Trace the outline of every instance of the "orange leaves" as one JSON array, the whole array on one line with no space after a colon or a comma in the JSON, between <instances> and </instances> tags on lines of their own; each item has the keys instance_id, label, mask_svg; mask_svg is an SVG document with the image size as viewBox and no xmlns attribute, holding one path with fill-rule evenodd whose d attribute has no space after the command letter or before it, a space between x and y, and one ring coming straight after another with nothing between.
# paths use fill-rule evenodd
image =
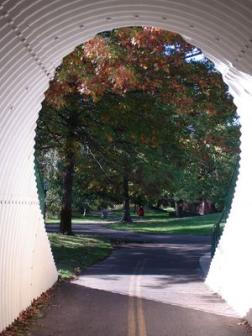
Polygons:
<instances>
[{"instance_id":1,"label":"orange leaves","mask_svg":"<svg viewBox=\"0 0 252 336\"><path fill-rule=\"evenodd\" d=\"M138 48L146 49L151 50L152 53L161 53L164 49L164 47L165 43L169 43L171 38L172 34L168 34L163 30L159 28L151 27L143 27L143 28L133 31L133 35L130 40L132 46L136 46Z\"/></svg>"},{"instance_id":2,"label":"orange leaves","mask_svg":"<svg viewBox=\"0 0 252 336\"><path fill-rule=\"evenodd\" d=\"M143 135L141 135L140 138L140 143L143 144L148 144L148 139Z\"/></svg>"},{"instance_id":3,"label":"orange leaves","mask_svg":"<svg viewBox=\"0 0 252 336\"><path fill-rule=\"evenodd\" d=\"M213 134L207 134L204 139L202 139L203 144L209 147L209 145L214 146L214 147L217 152L223 152L232 154L237 153L239 153L239 147L234 147L231 142L231 144L229 144L228 139L225 135Z\"/></svg>"},{"instance_id":4,"label":"orange leaves","mask_svg":"<svg viewBox=\"0 0 252 336\"><path fill-rule=\"evenodd\" d=\"M38 299L33 300L31 306L21 313L18 318L14 321L12 325L7 328L6 330L1 333L1 336L11 336L22 335L31 334L28 332L35 318L38 318L42 312L42 310L49 302L49 300L52 295L54 288L52 288L46 292L41 295Z\"/></svg>"},{"instance_id":5,"label":"orange leaves","mask_svg":"<svg viewBox=\"0 0 252 336\"><path fill-rule=\"evenodd\" d=\"M111 82L115 91L118 91L123 93L127 91L128 88L133 89L135 88L137 83L134 72L128 67L125 65L121 64L116 68L115 68L110 78L111 78Z\"/></svg>"},{"instance_id":6,"label":"orange leaves","mask_svg":"<svg viewBox=\"0 0 252 336\"><path fill-rule=\"evenodd\" d=\"M97 36L92 39L86 42L85 43L83 49L83 53L85 57L94 61L95 60L96 62L102 59L110 58L111 56L110 51L106 42L105 39L100 36Z\"/></svg>"},{"instance_id":7,"label":"orange leaves","mask_svg":"<svg viewBox=\"0 0 252 336\"><path fill-rule=\"evenodd\" d=\"M57 108L62 108L65 104L64 96L74 92L74 87L73 87L66 81L60 82L62 81L55 80L50 83L50 87L49 88L45 93L45 97L47 101L49 104L54 106Z\"/></svg>"},{"instance_id":8,"label":"orange leaves","mask_svg":"<svg viewBox=\"0 0 252 336\"><path fill-rule=\"evenodd\" d=\"M192 97L188 96L180 96L182 97L178 97L176 101L176 104L180 106L182 111L186 113L188 113L190 111L191 107L192 103L193 105L193 101Z\"/></svg>"},{"instance_id":9,"label":"orange leaves","mask_svg":"<svg viewBox=\"0 0 252 336\"><path fill-rule=\"evenodd\" d=\"M168 76L170 72L170 66L164 53L165 47L165 43L173 43L176 36L174 33L169 33L157 28L147 27L139 28L123 28L111 32L109 37L104 38L102 35L97 36L76 49L74 52L64 59L63 65L59 70L59 77L68 84L73 83L78 91L85 97L92 97L93 101L98 101L106 92L111 90L119 94L124 94L129 91L136 90L148 91L153 94L161 89L164 84L165 77L160 75L162 72ZM63 104L62 96L55 88L52 88L51 93L47 96L59 106ZM66 87L65 93L68 94L68 88Z\"/></svg>"},{"instance_id":10,"label":"orange leaves","mask_svg":"<svg viewBox=\"0 0 252 336\"><path fill-rule=\"evenodd\" d=\"M96 102L101 98L105 91L106 87L102 85L102 83L97 82L96 78L92 79L85 78L80 85L79 89L80 93L84 95L84 96L88 96L92 97L93 101Z\"/></svg>"},{"instance_id":11,"label":"orange leaves","mask_svg":"<svg viewBox=\"0 0 252 336\"><path fill-rule=\"evenodd\" d=\"M95 69L95 74L89 77L83 78L83 79L79 87L80 92L85 95L92 97L95 102L100 99L106 90L111 90L117 93L122 94L126 92L131 89L137 88L137 81L133 70L129 67L122 64L118 64L113 67L109 66L105 67L101 66Z\"/></svg>"},{"instance_id":12,"label":"orange leaves","mask_svg":"<svg viewBox=\"0 0 252 336\"><path fill-rule=\"evenodd\" d=\"M213 101L212 92L208 87L221 88L220 76L215 72L210 73L205 65L189 64L186 60L187 53L193 53L195 48L186 42L177 34L152 27L131 27L118 29L97 36L85 43L64 59L63 64L58 71L56 80L46 94L46 98L58 107L64 105L64 96L75 90L82 94L84 98L92 98L94 102L98 101L108 92L113 92L121 96L131 91L142 91L151 95L156 95L164 102L175 107L178 113L190 113L197 107L206 109L209 114L216 114L214 104L207 105L202 103L202 98ZM201 101L196 107L195 98Z\"/></svg>"},{"instance_id":13,"label":"orange leaves","mask_svg":"<svg viewBox=\"0 0 252 336\"><path fill-rule=\"evenodd\" d=\"M109 143L113 142L113 138L111 134L107 134L107 139Z\"/></svg>"},{"instance_id":14,"label":"orange leaves","mask_svg":"<svg viewBox=\"0 0 252 336\"><path fill-rule=\"evenodd\" d=\"M210 115L215 115L217 113L216 109L212 103L210 102L209 101L206 105L206 112Z\"/></svg>"}]
</instances>

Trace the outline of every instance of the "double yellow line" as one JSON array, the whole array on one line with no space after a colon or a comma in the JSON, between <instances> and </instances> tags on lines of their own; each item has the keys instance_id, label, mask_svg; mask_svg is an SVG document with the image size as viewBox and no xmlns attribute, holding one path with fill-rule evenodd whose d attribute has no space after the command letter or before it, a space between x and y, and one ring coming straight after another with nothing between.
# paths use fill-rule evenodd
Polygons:
<instances>
[{"instance_id":1,"label":"double yellow line","mask_svg":"<svg viewBox=\"0 0 252 336\"><path fill-rule=\"evenodd\" d=\"M138 262L134 270L134 274L130 277L129 288L129 292L128 315L128 336L147 336L145 319L142 301L141 296L140 298L141 292L141 283L142 273L144 266L145 260Z\"/></svg>"}]
</instances>

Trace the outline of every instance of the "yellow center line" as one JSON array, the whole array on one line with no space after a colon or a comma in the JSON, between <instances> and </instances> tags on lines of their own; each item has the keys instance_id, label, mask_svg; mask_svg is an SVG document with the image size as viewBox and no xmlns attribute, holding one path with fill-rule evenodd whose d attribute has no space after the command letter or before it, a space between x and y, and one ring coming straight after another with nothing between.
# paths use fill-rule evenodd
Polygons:
<instances>
[{"instance_id":1,"label":"yellow center line","mask_svg":"<svg viewBox=\"0 0 252 336\"><path fill-rule=\"evenodd\" d=\"M129 292L128 315L128 336L137 336L137 327L138 325L139 336L147 336L145 319L144 314L141 296L141 281L142 277L141 274L143 270L145 259L143 262L139 261L135 267L134 272L130 278L129 285Z\"/></svg>"},{"instance_id":2,"label":"yellow center line","mask_svg":"<svg viewBox=\"0 0 252 336\"><path fill-rule=\"evenodd\" d=\"M136 336L136 323L134 303L134 297L129 296L131 297L129 297L128 316L128 336Z\"/></svg>"},{"instance_id":3,"label":"yellow center line","mask_svg":"<svg viewBox=\"0 0 252 336\"><path fill-rule=\"evenodd\" d=\"M137 271L139 266L139 261L135 267L134 271L130 278L129 285L129 293L128 312L128 336L136 336L137 322L136 323L135 308L135 303L134 305L135 297L134 299L135 291L135 280Z\"/></svg>"},{"instance_id":4,"label":"yellow center line","mask_svg":"<svg viewBox=\"0 0 252 336\"><path fill-rule=\"evenodd\" d=\"M145 260L144 260L139 270L139 274L137 278L136 288L137 300L137 315L139 331L139 336L147 336L146 327L146 325L144 313L142 300L141 295L141 284L142 274L141 276L144 266Z\"/></svg>"}]
</instances>

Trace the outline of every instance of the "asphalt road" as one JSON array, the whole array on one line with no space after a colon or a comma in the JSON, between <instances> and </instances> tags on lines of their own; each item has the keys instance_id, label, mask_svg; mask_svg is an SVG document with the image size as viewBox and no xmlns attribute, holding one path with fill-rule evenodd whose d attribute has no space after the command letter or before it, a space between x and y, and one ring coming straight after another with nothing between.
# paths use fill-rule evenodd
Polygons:
<instances>
[{"instance_id":1,"label":"asphalt road","mask_svg":"<svg viewBox=\"0 0 252 336\"><path fill-rule=\"evenodd\" d=\"M206 287L199 269L199 259L209 248L208 239L203 237L181 236L158 237L138 235L137 242L129 243L114 251L110 257L88 269L76 280L71 283L65 283L58 286L44 317L38 321L32 329L31 335L36 336L176 336L243 336L251 335L248 329L240 324L240 320L229 306ZM106 230L105 235L110 236L105 228L98 225L89 230L93 234L103 235L102 231ZM111 236L115 237L113 231Z\"/></svg>"}]
</instances>

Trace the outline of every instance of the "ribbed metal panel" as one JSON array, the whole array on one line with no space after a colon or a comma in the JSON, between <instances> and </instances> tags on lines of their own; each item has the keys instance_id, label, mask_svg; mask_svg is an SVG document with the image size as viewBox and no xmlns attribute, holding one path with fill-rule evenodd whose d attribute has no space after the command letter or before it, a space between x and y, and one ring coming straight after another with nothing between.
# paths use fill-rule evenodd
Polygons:
<instances>
[{"instance_id":1,"label":"ribbed metal panel","mask_svg":"<svg viewBox=\"0 0 252 336\"><path fill-rule=\"evenodd\" d=\"M45 89L56 68L66 54L73 50L75 46L102 31L117 27L137 25L151 25L178 32L204 51L216 64L221 71L233 94L242 119L242 152L240 174L231 214L210 271L207 283L217 291L242 314L246 315L252 306L251 284L252 276L250 261L252 254L252 230L247 217L252 204L250 193L252 189L251 129L252 123L251 113L252 73L252 0L204 0L71 0L1 0L0 5L0 132L0 306L0 331L9 325L20 312L30 304L32 299L38 296L56 281L57 275L39 207L34 174L33 157L34 135L35 125Z\"/></svg>"}]
</instances>

